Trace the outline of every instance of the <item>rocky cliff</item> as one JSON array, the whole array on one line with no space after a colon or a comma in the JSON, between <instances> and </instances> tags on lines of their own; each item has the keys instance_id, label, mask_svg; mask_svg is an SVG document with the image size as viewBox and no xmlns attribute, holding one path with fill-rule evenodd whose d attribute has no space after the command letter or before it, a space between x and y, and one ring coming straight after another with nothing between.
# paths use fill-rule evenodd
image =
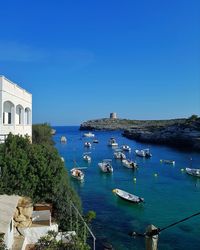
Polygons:
<instances>
[{"instance_id":1,"label":"rocky cliff","mask_svg":"<svg viewBox=\"0 0 200 250\"><path fill-rule=\"evenodd\" d=\"M150 127L146 126L142 127L138 127L127 129L123 132L123 135L128 138L143 142L162 144L184 148L188 148L192 150L195 150L200 151L200 118L199 118L195 121L186 120L184 123L174 123L176 124L160 127Z\"/></svg>"},{"instance_id":2,"label":"rocky cliff","mask_svg":"<svg viewBox=\"0 0 200 250\"><path fill-rule=\"evenodd\" d=\"M79 130L124 130L123 135L128 138L143 142L153 143L160 144L164 144L178 147L187 148L194 150L200 151L200 118L195 118L189 119L182 119L160 120L138 120L116 119L110 119L106 118L102 119L92 120L82 123Z\"/></svg>"},{"instance_id":3,"label":"rocky cliff","mask_svg":"<svg viewBox=\"0 0 200 250\"><path fill-rule=\"evenodd\" d=\"M105 118L101 119L91 120L85 122L80 125L80 130L124 130L129 129L135 127L148 127L146 126L153 127L151 126L162 127L167 125L171 125L177 123L181 123L185 121L185 119L181 119L161 120L139 120L119 119L114 119Z\"/></svg>"}]
</instances>

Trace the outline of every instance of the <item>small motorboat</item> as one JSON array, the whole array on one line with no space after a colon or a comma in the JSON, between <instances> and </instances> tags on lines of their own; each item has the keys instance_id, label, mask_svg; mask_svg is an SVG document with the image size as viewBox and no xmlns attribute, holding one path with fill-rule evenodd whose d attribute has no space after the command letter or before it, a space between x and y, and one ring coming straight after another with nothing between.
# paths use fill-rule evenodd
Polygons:
<instances>
[{"instance_id":1,"label":"small motorboat","mask_svg":"<svg viewBox=\"0 0 200 250\"><path fill-rule=\"evenodd\" d=\"M135 195L129 193L120 189L114 189L113 192L121 198L127 201L134 203L140 203L144 202L144 198L139 197Z\"/></svg>"},{"instance_id":2,"label":"small motorboat","mask_svg":"<svg viewBox=\"0 0 200 250\"><path fill-rule=\"evenodd\" d=\"M120 159L121 160L126 159L126 155L122 152L120 151L116 151L118 152L114 152L114 158L116 159Z\"/></svg>"},{"instance_id":3,"label":"small motorboat","mask_svg":"<svg viewBox=\"0 0 200 250\"><path fill-rule=\"evenodd\" d=\"M148 158L152 156L152 154L151 154L149 149L145 149L141 150L135 150L136 155L141 157L145 157Z\"/></svg>"},{"instance_id":4,"label":"small motorboat","mask_svg":"<svg viewBox=\"0 0 200 250\"><path fill-rule=\"evenodd\" d=\"M187 174L197 177L200 177L200 169L188 168L185 169L185 170Z\"/></svg>"},{"instance_id":5,"label":"small motorboat","mask_svg":"<svg viewBox=\"0 0 200 250\"><path fill-rule=\"evenodd\" d=\"M89 147L90 148L92 146L90 142L85 142L84 145L84 147Z\"/></svg>"},{"instance_id":6,"label":"small motorboat","mask_svg":"<svg viewBox=\"0 0 200 250\"><path fill-rule=\"evenodd\" d=\"M173 160L167 160L161 159L160 162L163 163L167 164L171 164L175 165L175 161Z\"/></svg>"},{"instance_id":7,"label":"small motorboat","mask_svg":"<svg viewBox=\"0 0 200 250\"><path fill-rule=\"evenodd\" d=\"M94 138L93 143L99 143L99 142L96 138L95 140Z\"/></svg>"},{"instance_id":8,"label":"small motorboat","mask_svg":"<svg viewBox=\"0 0 200 250\"><path fill-rule=\"evenodd\" d=\"M131 160L127 159L123 159L122 162L123 166L128 167L126 168L136 169L138 165L137 164L137 163Z\"/></svg>"},{"instance_id":9,"label":"small motorboat","mask_svg":"<svg viewBox=\"0 0 200 250\"><path fill-rule=\"evenodd\" d=\"M116 138L110 138L108 142L108 146L115 147L119 146L118 145L118 144L115 139Z\"/></svg>"},{"instance_id":10,"label":"small motorboat","mask_svg":"<svg viewBox=\"0 0 200 250\"><path fill-rule=\"evenodd\" d=\"M67 142L67 138L65 136L61 136L60 140L62 144L63 143L66 143Z\"/></svg>"},{"instance_id":11,"label":"small motorboat","mask_svg":"<svg viewBox=\"0 0 200 250\"><path fill-rule=\"evenodd\" d=\"M122 150L125 151L126 151L130 152L131 150L131 148L127 145L122 145Z\"/></svg>"},{"instance_id":12,"label":"small motorboat","mask_svg":"<svg viewBox=\"0 0 200 250\"><path fill-rule=\"evenodd\" d=\"M89 138L94 137L95 137L95 134L94 134L90 132L86 133L85 132L83 136L86 137L91 137Z\"/></svg>"},{"instance_id":13,"label":"small motorboat","mask_svg":"<svg viewBox=\"0 0 200 250\"><path fill-rule=\"evenodd\" d=\"M91 160L91 156L89 154L91 153L89 152L85 153L84 152L83 158L85 161L90 162Z\"/></svg>"},{"instance_id":14,"label":"small motorboat","mask_svg":"<svg viewBox=\"0 0 200 250\"><path fill-rule=\"evenodd\" d=\"M80 181L82 181L84 178L84 174L81 170L80 168L75 168L77 167L74 168L70 170L71 174L72 177Z\"/></svg>"},{"instance_id":15,"label":"small motorboat","mask_svg":"<svg viewBox=\"0 0 200 250\"><path fill-rule=\"evenodd\" d=\"M98 163L98 165L100 168L102 172L107 173L112 173L113 172L113 168L111 164L112 160L110 159L104 159L102 162Z\"/></svg>"}]
</instances>

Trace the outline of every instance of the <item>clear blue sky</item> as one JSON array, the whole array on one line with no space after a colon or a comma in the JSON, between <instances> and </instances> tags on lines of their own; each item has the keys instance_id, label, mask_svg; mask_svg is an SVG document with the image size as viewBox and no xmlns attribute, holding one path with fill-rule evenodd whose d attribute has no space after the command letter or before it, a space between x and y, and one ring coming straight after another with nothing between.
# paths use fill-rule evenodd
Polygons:
<instances>
[{"instance_id":1,"label":"clear blue sky","mask_svg":"<svg viewBox=\"0 0 200 250\"><path fill-rule=\"evenodd\" d=\"M22 86L33 94L33 122L49 122L53 125L73 125L89 119L105 117L111 112L117 112L120 117L136 119L160 119L180 117L187 117L193 114L200 114L200 1L196 0L156 0L137 1L131 0L28 0L0 0L0 75L3 75Z\"/></svg>"}]
</instances>

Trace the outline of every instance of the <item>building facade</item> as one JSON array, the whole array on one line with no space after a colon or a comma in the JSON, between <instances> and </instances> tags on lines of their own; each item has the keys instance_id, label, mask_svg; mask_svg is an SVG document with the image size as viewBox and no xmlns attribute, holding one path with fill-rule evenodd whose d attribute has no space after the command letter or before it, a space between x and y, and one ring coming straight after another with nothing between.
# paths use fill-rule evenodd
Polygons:
<instances>
[{"instance_id":1,"label":"building facade","mask_svg":"<svg viewBox=\"0 0 200 250\"><path fill-rule=\"evenodd\" d=\"M31 139L32 135L32 95L28 92L9 80L3 76L0 76L0 142L4 141L5 137L10 133L17 135L21 135L23 136L28 135Z\"/></svg>"}]
</instances>

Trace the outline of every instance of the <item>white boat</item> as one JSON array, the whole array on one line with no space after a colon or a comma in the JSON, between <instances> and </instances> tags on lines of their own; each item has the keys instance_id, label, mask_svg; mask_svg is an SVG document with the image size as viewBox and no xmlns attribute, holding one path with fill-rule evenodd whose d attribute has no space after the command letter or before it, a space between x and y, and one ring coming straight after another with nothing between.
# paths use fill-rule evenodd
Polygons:
<instances>
[{"instance_id":1,"label":"white boat","mask_svg":"<svg viewBox=\"0 0 200 250\"><path fill-rule=\"evenodd\" d=\"M95 140L94 138L93 143L99 143L99 142L96 138Z\"/></svg>"},{"instance_id":2,"label":"white boat","mask_svg":"<svg viewBox=\"0 0 200 250\"><path fill-rule=\"evenodd\" d=\"M169 164L173 164L174 166L175 162L174 160L167 160L161 159L160 162L162 163Z\"/></svg>"},{"instance_id":3,"label":"white boat","mask_svg":"<svg viewBox=\"0 0 200 250\"><path fill-rule=\"evenodd\" d=\"M91 160L91 158L90 154L89 156L90 152L88 152L83 155L83 159L88 162L92 161Z\"/></svg>"},{"instance_id":4,"label":"white boat","mask_svg":"<svg viewBox=\"0 0 200 250\"><path fill-rule=\"evenodd\" d=\"M84 145L84 147L91 147L92 146L90 142L85 142Z\"/></svg>"},{"instance_id":5,"label":"white boat","mask_svg":"<svg viewBox=\"0 0 200 250\"><path fill-rule=\"evenodd\" d=\"M123 151L127 151L130 152L131 150L131 148L127 145L123 145L122 148Z\"/></svg>"},{"instance_id":6,"label":"white boat","mask_svg":"<svg viewBox=\"0 0 200 250\"><path fill-rule=\"evenodd\" d=\"M187 174L197 177L200 177L200 169L188 168L185 169L185 170Z\"/></svg>"},{"instance_id":7,"label":"white boat","mask_svg":"<svg viewBox=\"0 0 200 250\"><path fill-rule=\"evenodd\" d=\"M67 142L67 138L65 136L61 136L60 140L62 143L66 143Z\"/></svg>"},{"instance_id":8,"label":"white boat","mask_svg":"<svg viewBox=\"0 0 200 250\"><path fill-rule=\"evenodd\" d=\"M95 134L94 134L90 132L86 133L84 133L84 137L95 137Z\"/></svg>"},{"instance_id":9,"label":"white boat","mask_svg":"<svg viewBox=\"0 0 200 250\"><path fill-rule=\"evenodd\" d=\"M128 168L135 169L137 168L137 163L131 160L127 159L123 159L122 162L123 165Z\"/></svg>"},{"instance_id":10,"label":"white boat","mask_svg":"<svg viewBox=\"0 0 200 250\"><path fill-rule=\"evenodd\" d=\"M139 197L135 195L129 193L120 189L114 189L113 192L121 198L127 201L134 203L139 203L144 202L144 198Z\"/></svg>"},{"instance_id":11,"label":"white boat","mask_svg":"<svg viewBox=\"0 0 200 250\"><path fill-rule=\"evenodd\" d=\"M136 155L142 157L146 157L147 158L152 156L152 154L151 154L149 149L145 149L141 150L135 150Z\"/></svg>"},{"instance_id":12,"label":"white boat","mask_svg":"<svg viewBox=\"0 0 200 250\"><path fill-rule=\"evenodd\" d=\"M76 179L81 181L82 180L84 179L84 174L81 170L80 168L74 168L70 170L71 174L72 177Z\"/></svg>"},{"instance_id":13,"label":"white boat","mask_svg":"<svg viewBox=\"0 0 200 250\"><path fill-rule=\"evenodd\" d=\"M119 152L114 152L114 158L116 159L120 159L121 160L126 159L126 155L122 152L118 151Z\"/></svg>"},{"instance_id":14,"label":"white boat","mask_svg":"<svg viewBox=\"0 0 200 250\"><path fill-rule=\"evenodd\" d=\"M108 146L117 147L118 145L118 144L115 139L116 138L110 138L108 142Z\"/></svg>"},{"instance_id":15,"label":"white boat","mask_svg":"<svg viewBox=\"0 0 200 250\"><path fill-rule=\"evenodd\" d=\"M107 173L112 173L113 172L113 168L111 164L112 160L110 159L104 159L102 162L98 163L98 165L100 168L102 172Z\"/></svg>"}]
</instances>

